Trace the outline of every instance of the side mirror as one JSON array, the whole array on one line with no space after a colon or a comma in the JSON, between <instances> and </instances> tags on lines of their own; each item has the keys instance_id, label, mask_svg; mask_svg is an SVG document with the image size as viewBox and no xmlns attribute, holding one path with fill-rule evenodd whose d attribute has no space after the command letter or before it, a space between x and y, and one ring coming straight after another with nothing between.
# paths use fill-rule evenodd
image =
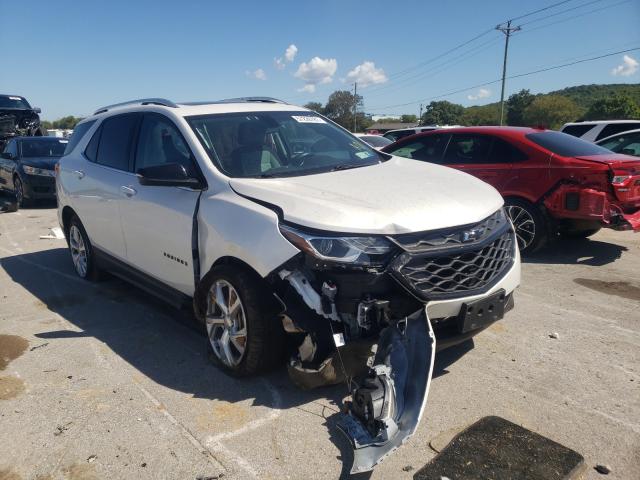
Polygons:
<instances>
[{"instance_id":1,"label":"side mirror","mask_svg":"<svg viewBox=\"0 0 640 480\"><path fill-rule=\"evenodd\" d=\"M2 152L0 155L2 158L10 160L13 160L14 158L13 154L9 152Z\"/></svg>"},{"instance_id":2,"label":"side mirror","mask_svg":"<svg viewBox=\"0 0 640 480\"><path fill-rule=\"evenodd\" d=\"M139 169L136 173L140 184L150 186L170 186L185 187L195 189L202 189L202 182L198 179L189 176L184 166L176 163L167 163Z\"/></svg>"},{"instance_id":3,"label":"side mirror","mask_svg":"<svg viewBox=\"0 0 640 480\"><path fill-rule=\"evenodd\" d=\"M42 108L36 107L32 109L34 110L33 111L38 114L40 114L42 112L41 109Z\"/></svg>"}]
</instances>

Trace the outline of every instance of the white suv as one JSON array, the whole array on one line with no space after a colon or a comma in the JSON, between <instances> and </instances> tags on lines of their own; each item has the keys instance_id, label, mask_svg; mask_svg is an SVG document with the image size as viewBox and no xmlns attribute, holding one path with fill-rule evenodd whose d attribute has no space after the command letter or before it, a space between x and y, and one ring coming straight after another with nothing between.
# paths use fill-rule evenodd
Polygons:
<instances>
[{"instance_id":1,"label":"white suv","mask_svg":"<svg viewBox=\"0 0 640 480\"><path fill-rule=\"evenodd\" d=\"M102 108L77 126L57 170L58 213L78 276L92 280L105 269L176 305L191 304L206 328L213 360L235 376L257 373L277 365L290 350L289 369L293 381L307 387L346 380L343 358L367 347L360 365L364 375L356 382L349 411L339 422L355 446L354 472L369 469L413 433L421 416L431 376L436 337L441 348L469 337L503 316L513 306L513 293L520 281L520 259L512 227L502 209L502 198L490 185L457 170L380 153L327 119L311 111L272 99L259 97L193 104L177 104L161 99L139 100Z\"/></svg>"}]
</instances>

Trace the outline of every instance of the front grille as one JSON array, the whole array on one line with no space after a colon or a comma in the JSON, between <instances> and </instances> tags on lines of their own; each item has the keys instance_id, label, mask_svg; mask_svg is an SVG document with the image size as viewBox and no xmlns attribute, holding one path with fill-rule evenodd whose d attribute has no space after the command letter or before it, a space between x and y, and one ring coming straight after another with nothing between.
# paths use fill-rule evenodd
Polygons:
<instances>
[{"instance_id":1,"label":"front grille","mask_svg":"<svg viewBox=\"0 0 640 480\"><path fill-rule=\"evenodd\" d=\"M473 295L491 287L512 264L514 259L514 233L510 227L497 236L480 243L449 249L439 252L416 254L407 251L395 259L391 266L395 276L403 285L422 299L427 300Z\"/></svg>"}]
</instances>

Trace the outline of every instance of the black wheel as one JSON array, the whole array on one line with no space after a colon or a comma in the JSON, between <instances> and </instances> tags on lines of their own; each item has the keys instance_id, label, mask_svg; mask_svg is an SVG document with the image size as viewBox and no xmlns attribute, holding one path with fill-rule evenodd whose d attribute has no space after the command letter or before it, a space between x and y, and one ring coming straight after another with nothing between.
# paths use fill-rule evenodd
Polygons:
<instances>
[{"instance_id":1,"label":"black wheel","mask_svg":"<svg viewBox=\"0 0 640 480\"><path fill-rule=\"evenodd\" d=\"M94 252L91 243L81 222L78 217L74 215L70 220L69 229L67 233L67 239L74 268L78 276L84 279L95 281L99 279L100 273L97 267Z\"/></svg>"},{"instance_id":2,"label":"black wheel","mask_svg":"<svg viewBox=\"0 0 640 480\"><path fill-rule=\"evenodd\" d=\"M533 253L548 242L548 224L542 211L537 207L526 200L515 198L505 199L505 210L512 222L514 227L520 251L523 254Z\"/></svg>"},{"instance_id":3,"label":"black wheel","mask_svg":"<svg viewBox=\"0 0 640 480\"><path fill-rule=\"evenodd\" d=\"M284 331L265 286L257 275L237 265L221 265L211 270L203 279L198 291L204 296L202 313L204 317L208 338L208 347L212 361L228 373L240 377L262 373L279 365L284 357Z\"/></svg>"},{"instance_id":4,"label":"black wheel","mask_svg":"<svg viewBox=\"0 0 640 480\"><path fill-rule=\"evenodd\" d=\"M589 237L595 234L601 230L601 227L592 227L594 228L574 229L563 229L559 231L561 237L572 239L576 239L585 238Z\"/></svg>"},{"instance_id":5,"label":"black wheel","mask_svg":"<svg viewBox=\"0 0 640 480\"><path fill-rule=\"evenodd\" d=\"M24 191L24 187L22 181L19 176L15 176L13 182L14 193L16 198L16 201L19 207L22 208L30 206L32 202L31 200L25 197Z\"/></svg>"}]
</instances>

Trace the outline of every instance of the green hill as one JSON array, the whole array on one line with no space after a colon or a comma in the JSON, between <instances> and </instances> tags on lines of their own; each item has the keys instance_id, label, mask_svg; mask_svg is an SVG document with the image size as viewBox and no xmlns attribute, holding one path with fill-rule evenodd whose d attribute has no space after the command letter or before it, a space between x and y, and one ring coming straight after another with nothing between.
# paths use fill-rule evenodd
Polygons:
<instances>
[{"instance_id":1,"label":"green hill","mask_svg":"<svg viewBox=\"0 0 640 480\"><path fill-rule=\"evenodd\" d=\"M623 95L628 96L634 99L636 103L640 105L640 84L593 84L589 85L583 85L570 87L540 95L561 95L569 98L573 101L581 108L588 109L594 101L613 96L614 95Z\"/></svg>"}]
</instances>

